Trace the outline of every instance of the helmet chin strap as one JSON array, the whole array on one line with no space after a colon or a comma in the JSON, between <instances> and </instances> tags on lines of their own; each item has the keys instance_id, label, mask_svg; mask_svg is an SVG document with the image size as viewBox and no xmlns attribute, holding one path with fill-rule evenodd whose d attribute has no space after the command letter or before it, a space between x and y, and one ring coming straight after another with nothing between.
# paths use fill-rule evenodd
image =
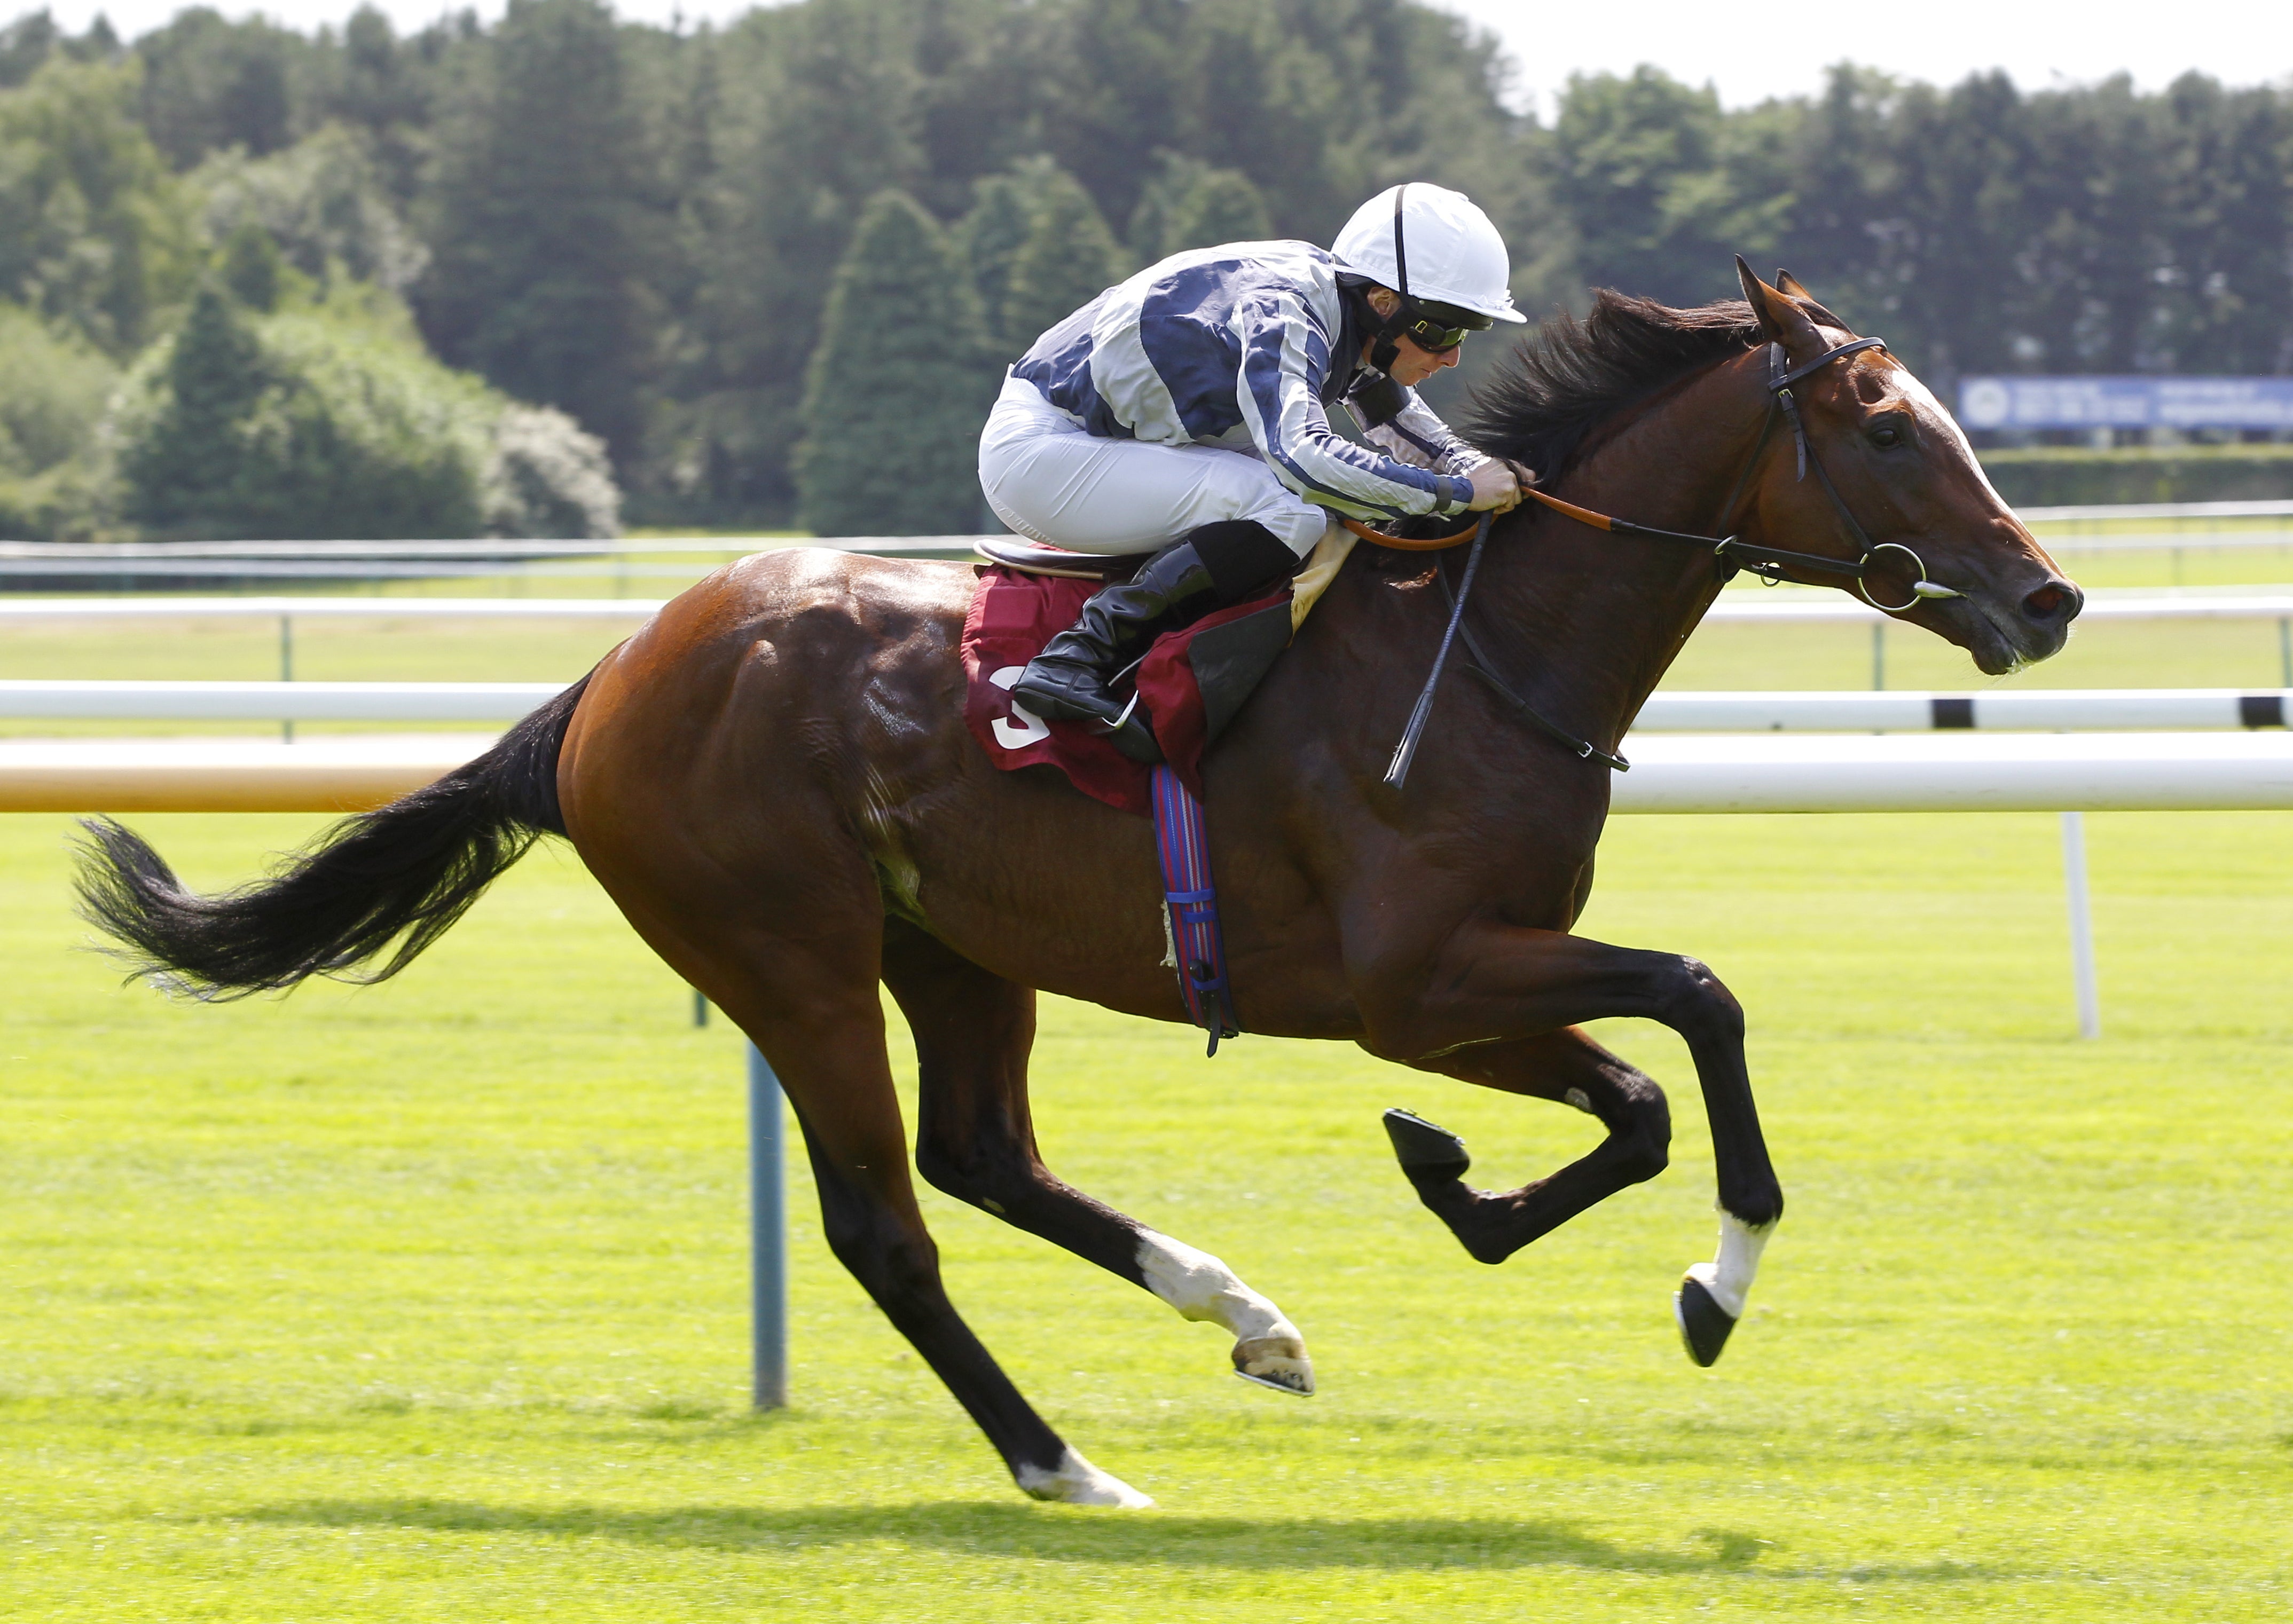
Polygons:
<instances>
[{"instance_id":1,"label":"helmet chin strap","mask_svg":"<svg viewBox=\"0 0 2293 1624\"><path fill-rule=\"evenodd\" d=\"M1395 188L1393 227L1397 302L1392 311L1382 318L1381 323L1375 332L1370 363L1377 371L1390 376L1398 355L1399 342L1411 304L1407 281L1403 210L1407 182Z\"/></svg>"}]
</instances>

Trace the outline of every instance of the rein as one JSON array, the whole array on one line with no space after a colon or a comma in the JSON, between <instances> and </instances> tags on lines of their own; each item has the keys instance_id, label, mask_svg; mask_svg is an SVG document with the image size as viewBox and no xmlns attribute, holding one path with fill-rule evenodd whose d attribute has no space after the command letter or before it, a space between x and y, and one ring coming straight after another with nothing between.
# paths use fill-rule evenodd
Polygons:
<instances>
[{"instance_id":1,"label":"rein","mask_svg":"<svg viewBox=\"0 0 2293 1624\"><path fill-rule=\"evenodd\" d=\"M1651 527L1584 508L1530 486L1521 487L1523 495L1570 520L1600 530L1710 547L1728 575L1741 570L1775 584L1791 579L1787 567L1851 579L1866 602L1885 613L1902 613L1924 601L1962 595L1927 578L1924 562L1914 550L1900 543L1873 544L1841 495L1811 445L1792 386L1833 361L1867 350L1885 348L1884 339L1864 336L1835 347L1795 368L1787 368L1787 358L1779 343L1768 344L1770 406L1758 440L1731 488L1717 527L1724 531L1779 419L1788 420L1795 438L1798 479L1803 481L1811 465L1847 528L1863 550L1855 561L1756 545L1732 535L1711 537ZM1888 552L1901 553L1910 561L1915 578L1910 598L1897 605L1882 604L1868 593L1868 575L1876 557ZM1440 551L1473 540L1478 529L1471 528L1438 537L1415 538L1390 535L1349 517L1339 521L1358 537L1399 551Z\"/></svg>"},{"instance_id":2,"label":"rein","mask_svg":"<svg viewBox=\"0 0 2293 1624\"><path fill-rule=\"evenodd\" d=\"M1773 585L1791 579L1790 568L1849 578L1868 604L1885 614L1901 613L1927 600L1961 597L1961 593L1927 579L1924 562L1913 549L1900 543L1873 544L1841 495L1811 446L1793 386L1834 361L1885 345L1880 337L1861 337L1839 345L1794 368L1780 342L1767 344L1769 403L1759 437L1730 489L1714 537L1647 526L1587 509L1524 484L1521 493L1566 518L1600 530L1711 547L1724 580L1740 569ZM1853 560L1758 546L1724 532L1779 420L1788 420L1795 443L1797 479L1803 482L1811 465L1862 553ZM1445 567L1434 571L1450 602L1451 616L1431 672L1384 777L1397 789L1405 781L1453 642L1462 634L1476 673L1527 719L1582 759L1597 759L1615 771L1629 771L1630 762L1575 736L1542 715L1497 675L1493 663L1462 618L1490 525L1486 513L1474 527L1446 537L1419 539L1390 535L1349 517L1340 521L1358 537L1402 551L1433 552L1474 543L1462 581L1452 593ZM1900 605L1883 604L1869 594L1869 576L1876 559L1888 552L1900 553L1909 561L1913 576L1911 596Z\"/></svg>"}]
</instances>

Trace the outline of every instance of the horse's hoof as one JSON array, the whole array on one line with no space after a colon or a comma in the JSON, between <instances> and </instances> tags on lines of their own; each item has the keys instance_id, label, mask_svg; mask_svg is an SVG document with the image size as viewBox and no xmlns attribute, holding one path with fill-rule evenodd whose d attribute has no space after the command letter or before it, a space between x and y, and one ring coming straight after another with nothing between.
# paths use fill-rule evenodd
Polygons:
<instances>
[{"instance_id":1,"label":"horse's hoof","mask_svg":"<svg viewBox=\"0 0 2293 1624\"><path fill-rule=\"evenodd\" d=\"M1471 1168L1471 1159L1460 1137L1402 1108L1390 1108L1383 1114L1383 1123L1404 1174L1421 1190L1461 1179Z\"/></svg>"},{"instance_id":2,"label":"horse's hoof","mask_svg":"<svg viewBox=\"0 0 2293 1624\"><path fill-rule=\"evenodd\" d=\"M1300 1396L1311 1395L1316 1390L1312 1366L1301 1339L1287 1337L1266 1337L1238 1341L1231 1353L1235 1373L1242 1378L1279 1391Z\"/></svg>"},{"instance_id":3,"label":"horse's hoof","mask_svg":"<svg viewBox=\"0 0 2293 1624\"><path fill-rule=\"evenodd\" d=\"M1075 1505L1107 1507L1129 1509L1152 1508L1153 1499L1097 1467L1070 1448L1065 1450L1056 1471L1030 1466L1019 1468L1016 1477L1022 1491L1035 1499Z\"/></svg>"},{"instance_id":4,"label":"horse's hoof","mask_svg":"<svg viewBox=\"0 0 2293 1624\"><path fill-rule=\"evenodd\" d=\"M1738 1321L1722 1308L1692 1271L1684 1278L1674 1300L1675 1316L1688 1355L1698 1367L1710 1368L1720 1356Z\"/></svg>"}]
</instances>

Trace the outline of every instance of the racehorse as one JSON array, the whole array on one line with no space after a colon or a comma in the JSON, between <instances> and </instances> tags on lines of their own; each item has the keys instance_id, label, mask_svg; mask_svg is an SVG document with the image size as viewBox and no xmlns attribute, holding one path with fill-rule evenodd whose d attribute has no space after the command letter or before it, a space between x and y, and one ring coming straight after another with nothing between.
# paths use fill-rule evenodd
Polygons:
<instances>
[{"instance_id":1,"label":"racehorse","mask_svg":"<svg viewBox=\"0 0 2293 1624\"><path fill-rule=\"evenodd\" d=\"M1851 587L2002 674L2059 650L2083 599L1984 479L1966 440L1928 391L1876 340L1858 339L1786 273L1764 284L1738 263L1746 300L1680 310L1604 291L1585 319L1551 321L1477 398L1476 443L1541 470L1570 513L1527 505L1495 521L1466 626L1479 682L1454 672L1405 786L1386 783L1387 753L1448 622L1454 589L1439 560L1381 545L1359 546L1203 769L1237 1012L1247 1031L1350 1041L1399 1064L1589 1111L1607 1128L1600 1145L1545 1179L1501 1193L1468 1186L1463 1145L1427 1123L1389 1119L1405 1174L1474 1257L1493 1264L1666 1162L1670 1118L1659 1085L1576 1030L1596 1017L1645 1016L1676 1030L1691 1053L1715 1143L1722 1245L1684 1283L1678 1308L1695 1357L1715 1358L1784 1202L1755 1116L1738 1002L1702 963L1570 934L1589 893L1617 744L1734 567ZM140 967L209 998L284 989L316 974L377 981L402 968L542 832L563 834L645 941L745 1030L778 1073L805 1134L831 1247L970 1413L1028 1494L1101 1506L1152 1503L1070 1449L1033 1410L949 1304L911 1183L878 989L887 984L912 1027L921 1073L916 1164L932 1184L1228 1329L1236 1369L1267 1385L1310 1393L1312 1369L1296 1327L1219 1262L1062 1184L1036 1152L1026 1083L1037 989L1164 1022L1185 1019L1166 949L1152 826L1078 794L1048 769L998 772L966 729L959 638L975 577L967 567L794 549L747 558L705 578L484 755L428 788L337 825L265 882L210 898L187 893L149 844L109 820L90 823L83 903Z\"/></svg>"}]
</instances>

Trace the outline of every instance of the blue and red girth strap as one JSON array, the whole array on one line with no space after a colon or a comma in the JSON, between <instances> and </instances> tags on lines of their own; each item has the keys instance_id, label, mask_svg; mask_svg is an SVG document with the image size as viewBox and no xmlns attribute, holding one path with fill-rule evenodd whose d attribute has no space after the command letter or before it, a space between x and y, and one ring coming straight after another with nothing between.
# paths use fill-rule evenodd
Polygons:
<instances>
[{"instance_id":1,"label":"blue and red girth strap","mask_svg":"<svg viewBox=\"0 0 2293 1624\"><path fill-rule=\"evenodd\" d=\"M1153 770L1151 788L1157 850L1164 882L1167 915L1181 991L1190 1019L1209 1033L1208 1054L1214 1056L1220 1039L1241 1034L1234 1012L1202 806L1174 770L1163 764Z\"/></svg>"}]
</instances>

